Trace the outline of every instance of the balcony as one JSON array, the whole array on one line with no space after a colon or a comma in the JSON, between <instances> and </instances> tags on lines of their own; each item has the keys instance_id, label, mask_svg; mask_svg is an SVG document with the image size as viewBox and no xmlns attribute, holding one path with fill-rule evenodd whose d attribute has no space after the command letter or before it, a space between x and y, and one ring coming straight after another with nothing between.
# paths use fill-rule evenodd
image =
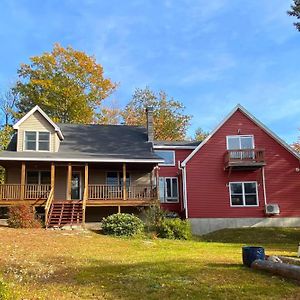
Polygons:
<instances>
[{"instance_id":1,"label":"balcony","mask_svg":"<svg viewBox=\"0 0 300 300\"><path fill-rule=\"evenodd\" d=\"M266 165L265 159L264 150L260 149L238 149L236 150L227 150L225 154L224 159L225 169L242 169L240 170L249 169L256 169L260 168L265 165Z\"/></svg>"}]
</instances>

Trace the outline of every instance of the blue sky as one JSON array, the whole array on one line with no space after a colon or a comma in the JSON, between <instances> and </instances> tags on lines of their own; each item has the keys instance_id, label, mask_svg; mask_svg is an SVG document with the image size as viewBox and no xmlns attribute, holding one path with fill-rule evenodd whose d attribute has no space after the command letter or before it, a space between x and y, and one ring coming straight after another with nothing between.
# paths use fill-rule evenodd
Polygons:
<instances>
[{"instance_id":1,"label":"blue sky","mask_svg":"<svg viewBox=\"0 0 300 300\"><path fill-rule=\"evenodd\" d=\"M96 56L98 62L104 66L106 76L121 84L113 97L120 107L127 103L135 88L148 86L155 90L163 89L171 96L184 103L187 112L193 115L190 133L199 126L206 130L212 130L223 117L239 102L271 129L288 142L295 141L300 125L300 55L300 34L292 25L294 20L286 14L292 0L146 0L111 1L91 0L74 1L68 0L0 0L0 39L2 43L0 50L0 88L3 92L17 78L16 71L20 63L27 62L29 57L50 50L55 42L74 47Z\"/></svg>"}]
</instances>

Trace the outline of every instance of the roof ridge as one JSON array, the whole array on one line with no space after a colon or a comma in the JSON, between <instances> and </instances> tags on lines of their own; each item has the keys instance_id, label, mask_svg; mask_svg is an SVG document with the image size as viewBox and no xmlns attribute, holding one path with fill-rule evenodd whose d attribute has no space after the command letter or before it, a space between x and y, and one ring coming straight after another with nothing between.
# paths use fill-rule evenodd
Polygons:
<instances>
[{"instance_id":1,"label":"roof ridge","mask_svg":"<svg viewBox=\"0 0 300 300\"><path fill-rule=\"evenodd\" d=\"M73 123L56 123L60 125L77 126L95 126L112 127L118 127L118 126L122 127L126 127L141 128L145 129L147 127L135 125L119 124L95 124L91 123L89 124Z\"/></svg>"}]
</instances>

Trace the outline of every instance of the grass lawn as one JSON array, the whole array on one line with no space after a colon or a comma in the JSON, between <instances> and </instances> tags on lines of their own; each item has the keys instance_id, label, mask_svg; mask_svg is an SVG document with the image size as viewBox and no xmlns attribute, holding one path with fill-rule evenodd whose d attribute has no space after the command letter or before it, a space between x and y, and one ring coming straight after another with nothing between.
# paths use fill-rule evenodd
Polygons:
<instances>
[{"instance_id":1,"label":"grass lawn","mask_svg":"<svg viewBox=\"0 0 300 300\"><path fill-rule=\"evenodd\" d=\"M298 241L300 241L300 229L249 229L225 230L210 234L200 240L190 241L119 239L88 232L32 230L20 230L5 228L0 228L1 239L0 248L0 270L5 286L0 282L0 300L2 288L13 294L12 299L203 299L300 299L300 286L294 282L246 268L241 265L241 246L247 244L264 246L268 254L296 255Z\"/></svg>"}]
</instances>

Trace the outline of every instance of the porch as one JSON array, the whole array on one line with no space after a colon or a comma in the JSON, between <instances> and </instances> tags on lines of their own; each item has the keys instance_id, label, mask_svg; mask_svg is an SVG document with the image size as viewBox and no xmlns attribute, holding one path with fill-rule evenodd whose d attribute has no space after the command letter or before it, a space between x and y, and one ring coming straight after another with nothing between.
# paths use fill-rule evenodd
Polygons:
<instances>
[{"instance_id":1,"label":"porch","mask_svg":"<svg viewBox=\"0 0 300 300\"><path fill-rule=\"evenodd\" d=\"M147 185L139 186L122 186L99 184L88 184L88 194L86 200L86 206L113 205L136 205L157 199L157 194L156 187L146 186ZM23 185L19 184L0 184L0 206L13 205L22 202L30 203L32 205L45 205L46 202L50 194L51 188L51 184L27 184ZM74 199L78 201L82 201L83 199ZM62 199L55 199L60 201ZM54 197L53 201L55 201Z\"/></svg>"},{"instance_id":2,"label":"porch","mask_svg":"<svg viewBox=\"0 0 300 300\"><path fill-rule=\"evenodd\" d=\"M52 202L71 201L83 202L83 206L142 206L149 205L158 199L158 171L155 165L151 164L117 163L113 164L97 163L70 163L66 164L60 163L23 163L7 164L4 166L6 170L6 177L5 184L0 184L0 206L8 206L23 202L36 206L50 206Z\"/></svg>"}]
</instances>

